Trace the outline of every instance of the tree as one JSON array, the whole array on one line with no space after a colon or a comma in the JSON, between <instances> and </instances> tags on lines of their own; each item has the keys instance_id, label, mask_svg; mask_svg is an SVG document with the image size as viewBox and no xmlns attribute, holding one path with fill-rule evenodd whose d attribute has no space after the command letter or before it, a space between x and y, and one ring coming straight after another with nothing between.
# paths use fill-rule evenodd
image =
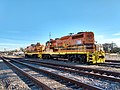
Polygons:
<instances>
[{"instance_id":1,"label":"tree","mask_svg":"<svg viewBox=\"0 0 120 90\"><path fill-rule=\"evenodd\" d=\"M74 34L75 33L69 33L70 36Z\"/></svg>"},{"instance_id":2,"label":"tree","mask_svg":"<svg viewBox=\"0 0 120 90\"><path fill-rule=\"evenodd\" d=\"M112 53L120 53L120 48L116 47L112 49L111 52Z\"/></svg>"},{"instance_id":3,"label":"tree","mask_svg":"<svg viewBox=\"0 0 120 90\"><path fill-rule=\"evenodd\" d=\"M21 46L20 51L24 51L24 47L23 49Z\"/></svg>"}]
</instances>

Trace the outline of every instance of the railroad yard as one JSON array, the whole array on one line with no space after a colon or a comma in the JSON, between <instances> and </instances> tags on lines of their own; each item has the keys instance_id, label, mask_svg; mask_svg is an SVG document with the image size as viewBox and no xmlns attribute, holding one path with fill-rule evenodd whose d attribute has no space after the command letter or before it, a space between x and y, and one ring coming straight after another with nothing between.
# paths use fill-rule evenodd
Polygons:
<instances>
[{"instance_id":1,"label":"railroad yard","mask_svg":"<svg viewBox=\"0 0 120 90\"><path fill-rule=\"evenodd\" d=\"M23 49L23 53L18 52L14 53L8 52L3 52L0 58L1 58L0 73L1 81L0 83L1 89L6 90L4 89L11 90L120 90L120 63L119 54L113 53L105 53L104 49L102 44L97 44L95 43L94 32L78 32L78 33L71 35L64 36L59 38L51 39L48 42L47 40L45 45L44 45L40 43L32 44Z\"/></svg>"},{"instance_id":2,"label":"railroad yard","mask_svg":"<svg viewBox=\"0 0 120 90\"><path fill-rule=\"evenodd\" d=\"M0 0L0 90L120 90L120 24L120 1L118 0L71 0L9 0Z\"/></svg>"},{"instance_id":3,"label":"railroad yard","mask_svg":"<svg viewBox=\"0 0 120 90\"><path fill-rule=\"evenodd\" d=\"M67 62L69 61L58 59L60 60L46 59L42 60L44 59L27 58L12 56L7 56L3 57L3 55L0 60L0 90L44 90L120 90L120 60L105 60L107 61L103 64L93 65L82 64L78 64L73 62Z\"/></svg>"}]
</instances>

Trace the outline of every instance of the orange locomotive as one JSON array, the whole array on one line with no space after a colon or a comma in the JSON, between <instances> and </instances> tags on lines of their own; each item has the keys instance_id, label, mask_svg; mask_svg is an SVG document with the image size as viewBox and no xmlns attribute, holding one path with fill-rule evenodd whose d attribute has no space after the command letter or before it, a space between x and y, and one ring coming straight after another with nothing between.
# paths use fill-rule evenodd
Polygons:
<instances>
[{"instance_id":1,"label":"orange locomotive","mask_svg":"<svg viewBox=\"0 0 120 90\"><path fill-rule=\"evenodd\" d=\"M65 50L69 48L76 48L77 51L84 51L82 52L87 51L92 51L90 50L94 51L94 48L93 50L95 39L94 41L94 36L93 32L80 32L74 35L72 35L61 37L60 39L52 40L51 38L50 42L48 42L50 41L46 42L50 44L50 49L51 47L54 48L55 48L59 50ZM80 48L82 45L82 48L86 47L84 46L89 47L85 49L80 49ZM71 49L69 50L66 51L71 51L72 50L74 53L75 49L73 50ZM45 45L48 46L49 46L49 45ZM91 50L90 48L91 46Z\"/></svg>"},{"instance_id":2,"label":"orange locomotive","mask_svg":"<svg viewBox=\"0 0 120 90\"><path fill-rule=\"evenodd\" d=\"M42 48L38 51L36 51L36 53L31 52L31 53L28 52L29 50L25 52L25 55L28 56L30 55L40 57L44 59L45 58L49 59L52 58L60 58L69 59L67 60L81 63L100 63L105 61L105 57L104 59L105 54L104 54L102 46L98 45L95 44L94 35L94 33L92 32L79 32L79 33L72 35L65 36L60 38L56 38L55 40L51 39L49 40L51 41L47 41L45 46L39 46L39 48Z\"/></svg>"}]
</instances>

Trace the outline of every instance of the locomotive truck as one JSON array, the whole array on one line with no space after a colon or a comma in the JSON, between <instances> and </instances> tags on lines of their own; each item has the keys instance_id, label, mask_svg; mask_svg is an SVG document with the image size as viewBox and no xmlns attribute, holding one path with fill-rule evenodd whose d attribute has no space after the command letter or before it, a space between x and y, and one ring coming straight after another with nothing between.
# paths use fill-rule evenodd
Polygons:
<instances>
[{"instance_id":1,"label":"locomotive truck","mask_svg":"<svg viewBox=\"0 0 120 90\"><path fill-rule=\"evenodd\" d=\"M46 42L46 45L42 45L39 43L35 44L31 44L33 45L27 47L26 49L25 47L25 57L38 57L44 59L52 59L54 58L59 59L57 58L63 59L67 59L69 61L83 63L93 64L106 62L105 61L105 53L104 53L102 45L98 44L95 43L94 37L94 33L92 32L78 32L77 34L64 36L60 38L50 39L50 40Z\"/></svg>"}]
</instances>

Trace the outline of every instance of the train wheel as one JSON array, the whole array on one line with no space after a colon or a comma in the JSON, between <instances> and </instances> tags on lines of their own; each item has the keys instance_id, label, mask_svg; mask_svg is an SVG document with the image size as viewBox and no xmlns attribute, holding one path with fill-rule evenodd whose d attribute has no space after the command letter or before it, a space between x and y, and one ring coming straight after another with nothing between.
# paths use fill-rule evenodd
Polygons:
<instances>
[{"instance_id":1,"label":"train wheel","mask_svg":"<svg viewBox=\"0 0 120 90\"><path fill-rule=\"evenodd\" d=\"M45 55L42 55L42 59L45 59Z\"/></svg>"},{"instance_id":2,"label":"train wheel","mask_svg":"<svg viewBox=\"0 0 120 90\"><path fill-rule=\"evenodd\" d=\"M72 61L76 63L78 59L76 54L75 56L74 54L74 60Z\"/></svg>"},{"instance_id":3,"label":"train wheel","mask_svg":"<svg viewBox=\"0 0 120 90\"><path fill-rule=\"evenodd\" d=\"M27 58L27 55L25 53L25 58Z\"/></svg>"},{"instance_id":4,"label":"train wheel","mask_svg":"<svg viewBox=\"0 0 120 90\"><path fill-rule=\"evenodd\" d=\"M78 61L81 65L82 63L83 65L84 61L83 55L78 55Z\"/></svg>"},{"instance_id":5,"label":"train wheel","mask_svg":"<svg viewBox=\"0 0 120 90\"><path fill-rule=\"evenodd\" d=\"M51 56L49 55L47 55L47 59L51 59Z\"/></svg>"},{"instance_id":6,"label":"train wheel","mask_svg":"<svg viewBox=\"0 0 120 90\"><path fill-rule=\"evenodd\" d=\"M67 55L68 61L70 61L71 63L72 59L70 55Z\"/></svg>"}]
</instances>

